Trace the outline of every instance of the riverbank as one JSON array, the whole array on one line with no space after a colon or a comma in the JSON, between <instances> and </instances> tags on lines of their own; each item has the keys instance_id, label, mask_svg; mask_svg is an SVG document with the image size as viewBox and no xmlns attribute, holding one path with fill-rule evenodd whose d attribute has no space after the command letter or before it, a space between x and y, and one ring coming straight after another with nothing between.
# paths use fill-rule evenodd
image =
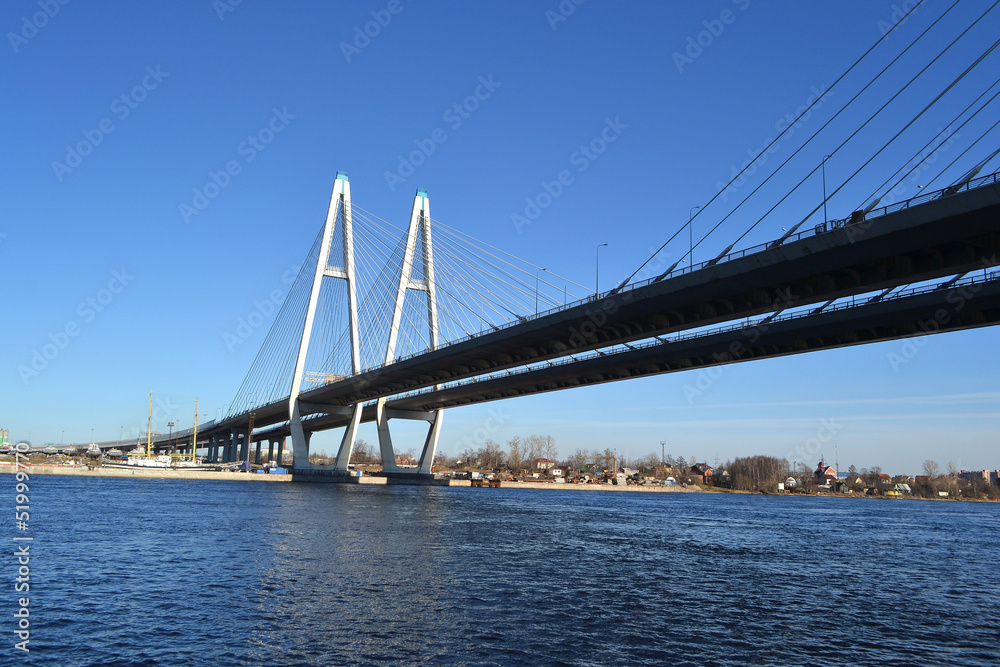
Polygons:
<instances>
[{"instance_id":1,"label":"riverbank","mask_svg":"<svg viewBox=\"0 0 1000 667\"><path fill-rule=\"evenodd\" d=\"M294 482L362 484L380 485L391 484L413 484L458 487L471 487L471 481L450 478L409 480L404 477L386 477L377 475L347 476L337 476L316 471L310 473L266 474L205 470L166 469L137 467L133 469L122 468L29 464L21 469L30 476L45 475L91 477L204 480L219 480L241 482L272 482L281 483ZM641 485L573 484L544 482L504 481L501 488L548 490L661 493L682 493L703 492L700 488L692 486ZM14 465L9 462L0 462L0 473L14 473Z\"/></svg>"},{"instance_id":2,"label":"riverbank","mask_svg":"<svg viewBox=\"0 0 1000 667\"><path fill-rule=\"evenodd\" d=\"M90 477L165 479L207 480L260 483L286 483L290 482L377 485L419 485L428 486L471 487L471 481L466 479L443 478L431 479L409 479L403 476L389 477L378 475L346 476L332 474L328 471L316 470L309 473L265 474L207 470L163 469L138 467L133 469L101 467L31 464L21 469L30 476L43 475ZM774 495L792 497L848 498L882 500L923 500L941 502L999 502L995 500L963 497L937 498L926 498L912 495L896 497L835 493L818 493L814 494L786 493L763 494L758 492L709 487L651 484L639 485L584 484L518 481L503 481L501 487L506 489L644 493L707 493L761 495ZM0 461L0 474L15 472L13 463ZM483 487L486 493L489 487Z\"/></svg>"}]
</instances>

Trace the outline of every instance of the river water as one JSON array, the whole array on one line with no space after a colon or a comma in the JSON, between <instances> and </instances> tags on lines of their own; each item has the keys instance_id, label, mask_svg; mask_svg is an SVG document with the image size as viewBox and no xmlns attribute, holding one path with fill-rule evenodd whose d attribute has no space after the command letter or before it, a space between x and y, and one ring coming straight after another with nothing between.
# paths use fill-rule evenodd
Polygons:
<instances>
[{"instance_id":1,"label":"river water","mask_svg":"<svg viewBox=\"0 0 1000 667\"><path fill-rule=\"evenodd\" d=\"M43 477L31 479L30 653L15 651L13 584L0 601L4 622L2 664L61 665L326 665L336 664L573 665L911 664L944 665L1000 664L1000 566L998 562L999 504L707 494L656 494ZM13 476L0 476L5 511L14 514ZM17 575L16 559L8 554L0 564L9 582Z\"/></svg>"}]
</instances>

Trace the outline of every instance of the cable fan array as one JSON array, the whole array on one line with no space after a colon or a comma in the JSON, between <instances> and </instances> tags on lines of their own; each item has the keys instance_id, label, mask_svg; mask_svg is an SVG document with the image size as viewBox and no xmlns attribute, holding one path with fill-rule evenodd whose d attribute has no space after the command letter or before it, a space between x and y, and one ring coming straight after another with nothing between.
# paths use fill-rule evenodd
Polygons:
<instances>
[{"instance_id":1,"label":"cable fan array","mask_svg":"<svg viewBox=\"0 0 1000 667\"><path fill-rule=\"evenodd\" d=\"M304 367L302 392L435 348L432 344L429 292L424 289L432 272L436 300L437 348L501 328L579 300L587 289L435 220L431 220L430 240L418 233L407 283L421 289L406 289L393 356L386 356L406 247L406 231L354 204L350 207L359 339L359 368L354 368L351 336L348 281L328 276L322 280ZM253 364L230 407L229 415L237 415L288 398L322 241L322 228ZM333 273L346 272L343 204L339 204L327 265Z\"/></svg>"},{"instance_id":2,"label":"cable fan array","mask_svg":"<svg viewBox=\"0 0 1000 667\"><path fill-rule=\"evenodd\" d=\"M693 249L698 249L729 220L744 223L730 230L732 242L718 254L713 250L706 258L717 262L754 231L759 242L775 239L774 229L780 224L784 241L811 220L825 227L857 212L865 214L877 207L914 196L904 181L920 182L919 190L941 181L957 186L968 182L1000 155L994 134L992 146L980 146L996 130L998 70L1000 17L995 10L1000 0L963 18L958 0L934 16L922 12L919 21L928 20L928 26L902 43L903 33L887 41L900 27L926 0L919 0L891 30L886 32L825 90L825 94L812 102L761 151L761 156L799 144L779 165L772 160L765 171L763 159L750 161L714 194L691 218L683 221L665 243L617 288L622 289L666 247L703 216L714 216L718 221L707 227L699 223L700 237L694 240ZM816 183L829 158L847 158L848 175L831 184L828 192L824 170L821 198ZM816 129L794 135L836 89L835 111ZM761 182L731 205L726 203L752 175L763 176ZM677 261L659 277L664 278L676 269L691 270ZM945 150L959 154L950 161L938 159ZM781 172L789 182L772 181ZM828 205L836 219L825 220ZM872 192L870 183L883 183Z\"/></svg>"}]
</instances>

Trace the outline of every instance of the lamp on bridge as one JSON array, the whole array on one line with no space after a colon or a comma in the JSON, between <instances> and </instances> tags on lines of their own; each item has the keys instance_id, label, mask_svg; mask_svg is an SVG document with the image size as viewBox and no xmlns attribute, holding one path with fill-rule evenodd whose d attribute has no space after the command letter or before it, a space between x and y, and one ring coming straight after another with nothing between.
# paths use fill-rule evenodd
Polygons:
<instances>
[{"instance_id":1,"label":"lamp on bridge","mask_svg":"<svg viewBox=\"0 0 1000 667\"><path fill-rule=\"evenodd\" d=\"M539 280L539 273L548 270L544 268L540 268L536 273L536 279L535 302L535 314L538 315L538 302Z\"/></svg>"},{"instance_id":2,"label":"lamp on bridge","mask_svg":"<svg viewBox=\"0 0 1000 667\"><path fill-rule=\"evenodd\" d=\"M700 206L693 206L689 212L689 248L690 246L688 261L689 267L693 266L693 216L694 212L700 209Z\"/></svg>"},{"instance_id":3,"label":"lamp on bridge","mask_svg":"<svg viewBox=\"0 0 1000 667\"><path fill-rule=\"evenodd\" d=\"M599 286L599 252L600 248L608 246L608 243L598 244L596 251L595 274L595 296L600 293Z\"/></svg>"},{"instance_id":4,"label":"lamp on bridge","mask_svg":"<svg viewBox=\"0 0 1000 667\"><path fill-rule=\"evenodd\" d=\"M828 158L832 157L832 155L825 155L821 163L822 169L823 192L824 220L823 218L824 225L828 221L827 210L826 180L825 177L825 163Z\"/></svg>"}]
</instances>

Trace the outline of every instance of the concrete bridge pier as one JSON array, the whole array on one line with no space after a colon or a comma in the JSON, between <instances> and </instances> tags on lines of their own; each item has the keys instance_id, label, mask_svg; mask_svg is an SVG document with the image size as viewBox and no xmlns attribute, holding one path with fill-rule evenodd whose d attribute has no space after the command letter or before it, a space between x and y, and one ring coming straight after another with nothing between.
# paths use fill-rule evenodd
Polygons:
<instances>
[{"instance_id":1,"label":"concrete bridge pier","mask_svg":"<svg viewBox=\"0 0 1000 667\"><path fill-rule=\"evenodd\" d=\"M250 445L250 435L246 429L238 429L236 433L238 456L237 461L241 463L248 460Z\"/></svg>"},{"instance_id":2,"label":"concrete bridge pier","mask_svg":"<svg viewBox=\"0 0 1000 667\"><path fill-rule=\"evenodd\" d=\"M262 440L257 439L256 446L255 454L253 462L258 465L260 465L261 461Z\"/></svg>"},{"instance_id":3,"label":"concrete bridge pier","mask_svg":"<svg viewBox=\"0 0 1000 667\"><path fill-rule=\"evenodd\" d=\"M297 470L302 469L307 469L311 468L311 464L308 459L309 455L312 432L303 432L303 446L299 447L294 438L292 449L293 462L292 467Z\"/></svg>"},{"instance_id":4,"label":"concrete bridge pier","mask_svg":"<svg viewBox=\"0 0 1000 667\"><path fill-rule=\"evenodd\" d=\"M224 458L223 463L233 463L236 459L236 449L238 441L237 430L232 428L227 438L224 450Z\"/></svg>"},{"instance_id":5,"label":"concrete bridge pier","mask_svg":"<svg viewBox=\"0 0 1000 667\"><path fill-rule=\"evenodd\" d=\"M286 438L282 438L278 443L276 458L277 464L280 467L282 467L283 463L284 448L286 440Z\"/></svg>"}]
</instances>

